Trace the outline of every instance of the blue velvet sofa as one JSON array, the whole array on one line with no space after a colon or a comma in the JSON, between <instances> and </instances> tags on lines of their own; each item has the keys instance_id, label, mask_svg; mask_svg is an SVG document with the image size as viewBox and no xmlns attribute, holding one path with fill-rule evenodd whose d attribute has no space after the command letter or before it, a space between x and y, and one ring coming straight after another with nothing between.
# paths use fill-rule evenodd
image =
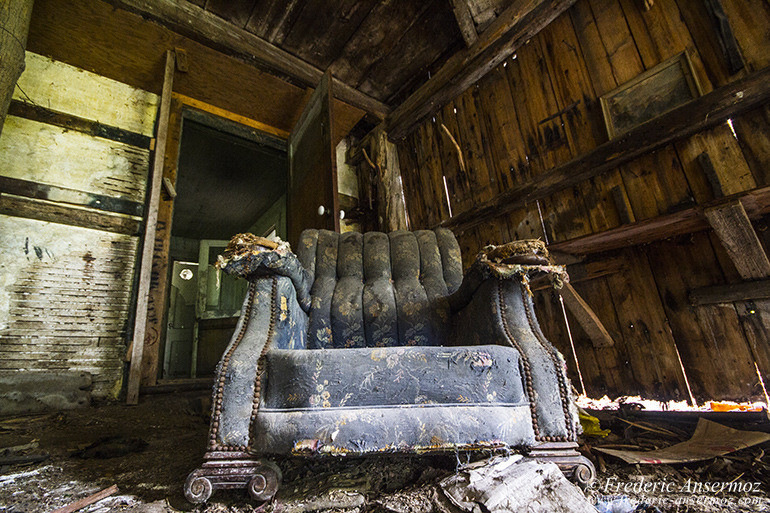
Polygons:
<instances>
[{"instance_id":1,"label":"blue velvet sofa","mask_svg":"<svg viewBox=\"0 0 770 513\"><path fill-rule=\"evenodd\" d=\"M270 456L317 456L340 457L378 454L513 449L544 459L552 459L579 482L586 483L594 477L593 466L575 451L579 422L562 356L543 336L534 313L528 279L535 275L548 275L557 287L565 276L562 267L550 265L545 248L539 241L522 241L484 249L463 277L459 246L450 230L435 230L336 234L322 229L303 232L295 255L286 243L280 245L249 234L235 236L218 265L227 272L251 281L234 336L219 363L214 391L209 443L203 466L190 474L184 490L190 502L204 502L216 488L246 487L254 499L268 500L276 493L282 476Z\"/></svg>"}]
</instances>

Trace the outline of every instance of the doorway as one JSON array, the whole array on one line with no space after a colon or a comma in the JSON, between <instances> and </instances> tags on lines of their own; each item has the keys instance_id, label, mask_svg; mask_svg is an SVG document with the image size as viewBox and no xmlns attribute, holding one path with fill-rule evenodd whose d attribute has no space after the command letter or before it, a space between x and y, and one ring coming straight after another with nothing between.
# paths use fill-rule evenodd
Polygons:
<instances>
[{"instance_id":1,"label":"doorway","mask_svg":"<svg viewBox=\"0 0 770 513\"><path fill-rule=\"evenodd\" d=\"M286 238L286 210L288 163L285 141L278 140L240 124L193 109L186 109L183 114L169 255L168 300L166 307L162 373L162 379L210 378L234 331L247 289L247 282L222 273L215 265L231 237L238 233L249 232L262 236Z\"/></svg>"}]
</instances>

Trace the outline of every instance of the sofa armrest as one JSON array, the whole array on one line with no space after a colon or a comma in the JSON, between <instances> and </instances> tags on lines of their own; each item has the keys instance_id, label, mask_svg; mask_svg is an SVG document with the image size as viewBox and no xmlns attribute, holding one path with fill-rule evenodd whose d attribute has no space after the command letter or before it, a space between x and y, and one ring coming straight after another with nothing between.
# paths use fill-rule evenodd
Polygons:
<instances>
[{"instance_id":1,"label":"sofa armrest","mask_svg":"<svg viewBox=\"0 0 770 513\"><path fill-rule=\"evenodd\" d=\"M309 312L310 302L310 290L312 283L312 276L303 266L286 242L279 243L247 233L234 236L217 262L218 267L229 274L253 281L260 278L272 276L282 276L290 279L296 292L296 297L299 304L305 312Z\"/></svg>"},{"instance_id":2,"label":"sofa armrest","mask_svg":"<svg viewBox=\"0 0 770 513\"><path fill-rule=\"evenodd\" d=\"M563 281L569 281L564 266L551 264L550 257L544 243L539 240L531 239L515 241L499 246L489 245L481 250L473 263L465 273L463 280L458 290L449 297L450 306L453 312L458 312L467 306L480 286L489 279L507 279L520 278L528 282L533 277L544 274L548 276L556 288L561 288Z\"/></svg>"}]
</instances>

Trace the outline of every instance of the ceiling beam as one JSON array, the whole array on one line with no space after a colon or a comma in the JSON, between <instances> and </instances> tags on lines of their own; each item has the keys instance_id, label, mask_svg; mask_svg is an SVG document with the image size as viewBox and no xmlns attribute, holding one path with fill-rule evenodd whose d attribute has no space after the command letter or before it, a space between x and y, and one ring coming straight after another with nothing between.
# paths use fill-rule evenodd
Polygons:
<instances>
[{"instance_id":1,"label":"ceiling beam","mask_svg":"<svg viewBox=\"0 0 770 513\"><path fill-rule=\"evenodd\" d=\"M467 47L470 47L478 41L478 34L468 5L467 0L451 0L453 12L459 28Z\"/></svg>"},{"instance_id":2,"label":"ceiling beam","mask_svg":"<svg viewBox=\"0 0 770 513\"><path fill-rule=\"evenodd\" d=\"M219 51L236 56L255 63L272 73L304 86L314 87L321 81L324 71L255 35L187 1L169 0L105 0L114 6L140 15L163 25L178 33L196 40ZM334 78L334 96L338 99L383 119L391 109L386 104Z\"/></svg>"},{"instance_id":3,"label":"ceiling beam","mask_svg":"<svg viewBox=\"0 0 770 513\"><path fill-rule=\"evenodd\" d=\"M512 4L496 18L471 47L461 50L448 59L438 72L400 105L389 114L385 121L385 128L392 140L401 139L414 129L421 121L450 101L455 98L501 63L573 4L576 0L514 0Z\"/></svg>"}]
</instances>

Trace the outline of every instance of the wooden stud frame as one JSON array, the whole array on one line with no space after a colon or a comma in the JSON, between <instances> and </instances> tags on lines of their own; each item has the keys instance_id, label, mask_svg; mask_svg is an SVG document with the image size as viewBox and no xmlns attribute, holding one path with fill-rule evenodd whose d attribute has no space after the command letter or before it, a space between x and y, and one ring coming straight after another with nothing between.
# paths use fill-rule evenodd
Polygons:
<instances>
[{"instance_id":1,"label":"wooden stud frame","mask_svg":"<svg viewBox=\"0 0 770 513\"><path fill-rule=\"evenodd\" d=\"M643 73L599 98L609 139L612 139L679 106L703 95L703 90L697 78L690 58L687 52L682 52ZM613 111L612 104L619 101L633 90L639 91L646 88L645 95L633 94L633 98L639 98L636 104L644 102L648 106L658 104L659 110L642 109L639 117L629 123L619 126L618 118ZM689 93L690 97L683 101L676 101L672 88L667 89L664 74L677 69L681 74L677 85L684 84ZM635 105L632 98L628 103L629 111L634 110ZM667 103L650 101L656 98L668 100ZM660 91L654 91L659 87L665 87Z\"/></svg>"}]
</instances>

